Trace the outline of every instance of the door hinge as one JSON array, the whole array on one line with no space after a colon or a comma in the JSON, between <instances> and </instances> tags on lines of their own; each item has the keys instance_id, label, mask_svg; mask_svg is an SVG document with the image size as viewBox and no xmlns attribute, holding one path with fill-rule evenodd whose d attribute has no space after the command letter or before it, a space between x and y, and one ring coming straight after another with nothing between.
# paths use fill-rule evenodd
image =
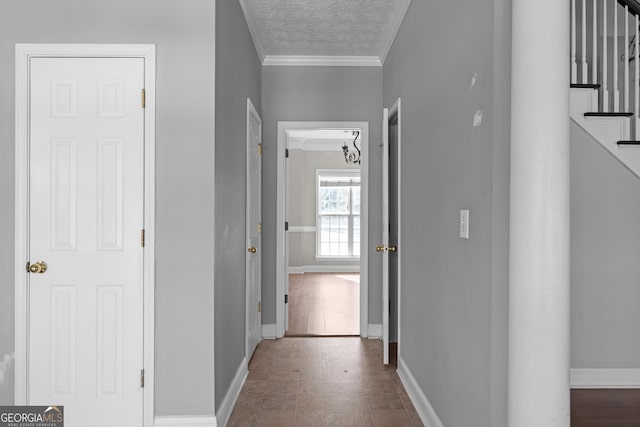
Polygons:
<instances>
[{"instance_id":1,"label":"door hinge","mask_svg":"<svg viewBox=\"0 0 640 427\"><path fill-rule=\"evenodd\" d=\"M289 149L285 149L285 158L288 158L289 156Z\"/></svg>"},{"instance_id":2,"label":"door hinge","mask_svg":"<svg viewBox=\"0 0 640 427\"><path fill-rule=\"evenodd\" d=\"M258 312L261 313L261 302L258 302Z\"/></svg>"},{"instance_id":3,"label":"door hinge","mask_svg":"<svg viewBox=\"0 0 640 427\"><path fill-rule=\"evenodd\" d=\"M146 108L146 92L144 88L143 88L141 92L141 104L142 108Z\"/></svg>"},{"instance_id":4,"label":"door hinge","mask_svg":"<svg viewBox=\"0 0 640 427\"><path fill-rule=\"evenodd\" d=\"M141 246L144 247L145 247L145 231L143 228L141 231Z\"/></svg>"},{"instance_id":5,"label":"door hinge","mask_svg":"<svg viewBox=\"0 0 640 427\"><path fill-rule=\"evenodd\" d=\"M288 304L289 298L288 294L285 294L285 304Z\"/></svg>"},{"instance_id":6,"label":"door hinge","mask_svg":"<svg viewBox=\"0 0 640 427\"><path fill-rule=\"evenodd\" d=\"M145 372L143 368L140 372L140 380L141 388L144 388L145 384Z\"/></svg>"},{"instance_id":7,"label":"door hinge","mask_svg":"<svg viewBox=\"0 0 640 427\"><path fill-rule=\"evenodd\" d=\"M258 234L261 234L262 230L262 224L260 223L258 223L257 230Z\"/></svg>"},{"instance_id":8,"label":"door hinge","mask_svg":"<svg viewBox=\"0 0 640 427\"><path fill-rule=\"evenodd\" d=\"M262 143L259 143L258 146L258 153L261 157L263 153Z\"/></svg>"},{"instance_id":9,"label":"door hinge","mask_svg":"<svg viewBox=\"0 0 640 427\"><path fill-rule=\"evenodd\" d=\"M288 231L289 229L289 225L288 221L285 221L285 225L284 227L285 231Z\"/></svg>"}]
</instances>

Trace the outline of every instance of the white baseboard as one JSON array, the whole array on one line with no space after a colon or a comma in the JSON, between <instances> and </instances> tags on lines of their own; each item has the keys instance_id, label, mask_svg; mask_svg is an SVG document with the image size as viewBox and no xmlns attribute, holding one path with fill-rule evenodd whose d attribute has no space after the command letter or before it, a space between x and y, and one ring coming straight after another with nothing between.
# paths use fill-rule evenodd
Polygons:
<instances>
[{"instance_id":1,"label":"white baseboard","mask_svg":"<svg viewBox=\"0 0 640 427\"><path fill-rule=\"evenodd\" d=\"M372 339L378 339L382 338L382 325L380 324L368 324L367 333L367 338Z\"/></svg>"},{"instance_id":2,"label":"white baseboard","mask_svg":"<svg viewBox=\"0 0 640 427\"><path fill-rule=\"evenodd\" d=\"M265 339L276 339L277 335L276 330L277 332L276 325L274 324L262 324L262 338Z\"/></svg>"},{"instance_id":3,"label":"white baseboard","mask_svg":"<svg viewBox=\"0 0 640 427\"><path fill-rule=\"evenodd\" d=\"M292 267L288 267L287 271L290 274L319 273L360 273L360 264L339 264L337 265L308 265Z\"/></svg>"},{"instance_id":4,"label":"white baseboard","mask_svg":"<svg viewBox=\"0 0 640 427\"><path fill-rule=\"evenodd\" d=\"M617 389L621 388L634 389L640 388L640 369L636 368L634 369L571 369L570 374L570 380L571 388L584 388Z\"/></svg>"},{"instance_id":5,"label":"white baseboard","mask_svg":"<svg viewBox=\"0 0 640 427\"><path fill-rule=\"evenodd\" d=\"M398 358L398 368L397 372L402 383L425 427L444 427L444 426L421 388L418 384L410 370L402 358Z\"/></svg>"},{"instance_id":6,"label":"white baseboard","mask_svg":"<svg viewBox=\"0 0 640 427\"><path fill-rule=\"evenodd\" d=\"M226 426L230 417L237 399L248 374L248 362L245 356L236 372L227 392L219 408L216 408L216 418L219 422L221 426Z\"/></svg>"},{"instance_id":7,"label":"white baseboard","mask_svg":"<svg viewBox=\"0 0 640 427\"><path fill-rule=\"evenodd\" d=\"M204 416L156 416L154 419L154 427L158 426L169 427L217 427L216 417Z\"/></svg>"}]
</instances>

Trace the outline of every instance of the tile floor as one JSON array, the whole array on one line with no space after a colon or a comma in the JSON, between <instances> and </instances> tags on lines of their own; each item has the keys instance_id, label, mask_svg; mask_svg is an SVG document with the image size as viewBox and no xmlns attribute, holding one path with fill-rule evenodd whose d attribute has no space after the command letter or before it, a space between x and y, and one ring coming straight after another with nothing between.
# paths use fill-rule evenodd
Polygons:
<instances>
[{"instance_id":1,"label":"tile floor","mask_svg":"<svg viewBox=\"0 0 640 427\"><path fill-rule=\"evenodd\" d=\"M381 426L398 427L423 425L396 373L395 359L387 368L382 363L382 343L378 340L369 340L356 337L314 337L310 338L284 338L277 340L265 340L257 348L249 365L249 374L231 415L228 426Z\"/></svg>"}]
</instances>

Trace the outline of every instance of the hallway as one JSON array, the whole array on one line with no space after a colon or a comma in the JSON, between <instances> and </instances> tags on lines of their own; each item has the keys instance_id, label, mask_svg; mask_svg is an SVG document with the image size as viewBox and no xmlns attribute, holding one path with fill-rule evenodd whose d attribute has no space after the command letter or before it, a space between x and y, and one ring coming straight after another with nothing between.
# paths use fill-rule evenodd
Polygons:
<instances>
[{"instance_id":1,"label":"hallway","mask_svg":"<svg viewBox=\"0 0 640 427\"><path fill-rule=\"evenodd\" d=\"M278 340L267 340L260 343L249 365L249 375L238 398L229 422L229 426L306 426L331 425L408 427L423 426L396 373L395 356L388 367L382 365L382 343L377 340L369 340L356 337L319 337L315 338L285 338Z\"/></svg>"}]
</instances>

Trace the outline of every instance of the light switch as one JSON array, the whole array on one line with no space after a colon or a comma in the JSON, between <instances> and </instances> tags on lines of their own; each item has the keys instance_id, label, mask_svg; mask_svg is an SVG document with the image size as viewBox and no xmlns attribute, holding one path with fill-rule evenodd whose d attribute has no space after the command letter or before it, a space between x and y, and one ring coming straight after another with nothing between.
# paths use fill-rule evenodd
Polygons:
<instances>
[{"instance_id":1,"label":"light switch","mask_svg":"<svg viewBox=\"0 0 640 427\"><path fill-rule=\"evenodd\" d=\"M460 210L460 238L469 239L469 210Z\"/></svg>"}]
</instances>

